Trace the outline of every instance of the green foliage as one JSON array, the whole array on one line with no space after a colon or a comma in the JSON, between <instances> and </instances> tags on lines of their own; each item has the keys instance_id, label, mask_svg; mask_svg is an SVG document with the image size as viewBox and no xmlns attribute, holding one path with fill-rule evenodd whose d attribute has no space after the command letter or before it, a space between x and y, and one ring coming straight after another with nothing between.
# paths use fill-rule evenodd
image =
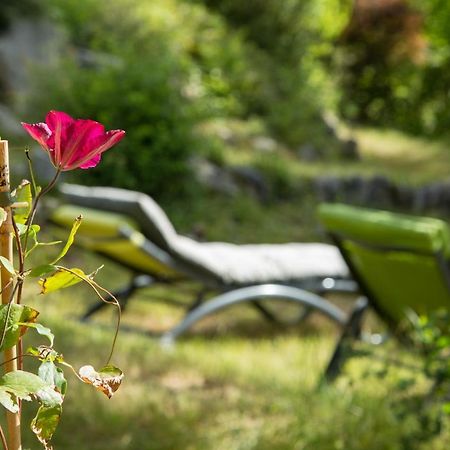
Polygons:
<instances>
[{"instance_id":1,"label":"green foliage","mask_svg":"<svg viewBox=\"0 0 450 450\"><path fill-rule=\"evenodd\" d=\"M218 146L213 137L202 135L198 131L205 119L258 117L267 122L271 131L281 140L294 147L306 141L319 146L328 141L321 117L324 109L334 107L338 96L326 67L326 62L333 48L332 41L344 25L349 9L347 0L327 0L323 2L291 0L280 5L278 1L227 2L168 0L111 0L106 9L96 0L51 0L52 17L67 31L68 57L56 67L39 69L37 82L26 104L30 121L50 109L62 109L74 116L90 116L111 129L119 127L126 130L127 136L114 156L105 153L103 165L83 175L83 183L114 185L146 192L161 197L173 198L184 193L191 182L187 159L197 150L220 158L220 150L208 150Z\"/></svg>"},{"instance_id":2,"label":"green foliage","mask_svg":"<svg viewBox=\"0 0 450 450\"><path fill-rule=\"evenodd\" d=\"M88 279L88 278L81 269L73 268L69 270L65 270L64 268L59 268L57 271L43 279L38 280L41 287L41 293L45 294L56 291L60 289L66 288L81 282L84 279Z\"/></svg>"},{"instance_id":3,"label":"green foliage","mask_svg":"<svg viewBox=\"0 0 450 450\"><path fill-rule=\"evenodd\" d=\"M337 72L340 76L343 93L339 107L340 111L345 118L361 122L401 129L413 134L438 135L448 134L450 119L448 104L448 93L450 66L450 34L447 27L450 16L450 4L444 0L435 0L425 1L412 0L401 2L379 2L380 11L365 21L362 13L361 20L350 24L345 33L339 40L340 50L335 60Z\"/></svg>"},{"instance_id":4,"label":"green foliage","mask_svg":"<svg viewBox=\"0 0 450 450\"><path fill-rule=\"evenodd\" d=\"M17 370L17 371L6 373L0 380L0 401L5 408L12 412L18 412L19 408L19 400L31 400L30 394L36 394L47 386L45 382L39 377L31 373Z\"/></svg>"},{"instance_id":5,"label":"green foliage","mask_svg":"<svg viewBox=\"0 0 450 450\"><path fill-rule=\"evenodd\" d=\"M440 385L446 382L450 387L450 361L449 357L450 349L450 313L446 310L440 310L429 314L428 316L413 317L414 333L414 342L419 345L425 356L424 373Z\"/></svg>"},{"instance_id":6,"label":"green foliage","mask_svg":"<svg viewBox=\"0 0 450 450\"><path fill-rule=\"evenodd\" d=\"M343 0L328 0L320 2L312 0L292 0L281 2L274 0L254 0L243 2L236 0L202 0L206 5L222 14L232 26L241 32L246 40L255 47L251 63L258 72L258 81L254 89L240 92L248 112L261 115L266 118L272 129L278 137L290 146L297 146L305 141L320 144L326 134L321 119L324 109L334 107L339 97L332 78L329 75L327 62L333 50L333 39L338 35L348 18L350 2Z\"/></svg>"},{"instance_id":7,"label":"green foliage","mask_svg":"<svg viewBox=\"0 0 450 450\"><path fill-rule=\"evenodd\" d=\"M109 363L114 350L115 338L105 367L99 372L85 370L87 366L82 366L79 376L73 367L53 348L55 337L51 329L36 321L40 311L21 303L27 277L48 276L39 280L43 293L55 291L83 281L89 285L102 301L116 305L120 314L120 307L114 296L93 281L93 277L97 272L86 276L81 269L71 269L54 265L66 255L72 245L81 222L81 215L76 218L65 244L52 263L42 264L28 269L24 268L29 262L27 258L32 250L43 245L51 245L55 243L43 244L37 241L41 226L33 224L40 199L54 186L62 170L59 166L52 181L43 189L33 184L24 180L13 193L17 208L0 209L0 225L12 226L14 230L11 237L15 239L15 248L18 254L18 268L14 269L9 245L4 246L0 261L3 271L9 272L9 276L2 280L2 290L3 302L0 306L0 349L3 353L3 363L6 373L0 380L0 403L7 411L7 419L20 424L22 412L21 401L37 400L40 405L35 416L31 421L31 429L46 450L53 450L51 440L60 420L67 383L62 369L57 364L70 368L82 382L91 384L110 398L121 385L123 374L119 369ZM49 344L30 348L24 353L22 337L29 328L33 329L41 336L47 338ZM2 439L4 447L21 446L22 427L10 428L7 441L2 431ZM29 371L22 370L24 363L24 356L34 357L41 362L37 375ZM58 144L58 151L80 151L79 147L83 145L80 139L85 137L85 129L65 148ZM4 172L9 174L8 153L4 157Z\"/></svg>"},{"instance_id":8,"label":"green foliage","mask_svg":"<svg viewBox=\"0 0 450 450\"><path fill-rule=\"evenodd\" d=\"M276 201L281 200L288 200L293 198L298 191L298 184L296 184L292 172L291 173L289 162L279 157L279 155L273 154L266 155L262 155L255 163L255 166L262 172L270 188L271 199Z\"/></svg>"},{"instance_id":9,"label":"green foliage","mask_svg":"<svg viewBox=\"0 0 450 450\"><path fill-rule=\"evenodd\" d=\"M5 305L4 304L0 305L0 350L2 351L13 348L18 342L23 332L22 326L25 326L31 322L34 322L39 313L35 310L27 306L10 303Z\"/></svg>"},{"instance_id":10,"label":"green foliage","mask_svg":"<svg viewBox=\"0 0 450 450\"><path fill-rule=\"evenodd\" d=\"M121 146L123 150L110 157L106 155L101 166L83 175L83 182L114 185L172 198L181 193L189 183L189 171L186 161L194 150L208 147L210 140L195 133L196 126L203 118L218 115L238 114L241 110L236 90L251 90L253 72L247 69L247 51L238 37L229 32L220 18L211 15L201 6L184 6L175 1L150 3L136 0L114 0L107 9L98 7L98 3L84 0L80 2L55 2L55 13L67 28L70 42L89 50L93 62L89 67L81 66L76 57L65 61L48 78L48 68L42 68L33 99L27 104L33 115L41 114L50 108L65 110L75 116L87 115L101 121L108 128L121 128L126 130L128 136Z\"/></svg>"},{"instance_id":11,"label":"green foliage","mask_svg":"<svg viewBox=\"0 0 450 450\"><path fill-rule=\"evenodd\" d=\"M191 131L193 122L186 109L186 105L182 99L180 91L176 88L178 84L175 63L167 54L166 50L153 48L152 54L147 59L137 58L124 58L117 63L103 67L84 70L78 67L72 62L64 64L58 72L65 82L55 86L51 80L45 79L40 88L43 96L36 100L40 106L34 110L41 112L49 107L50 102L54 108L67 111L76 117L88 116L103 122L108 129L122 127L127 133L127 138L113 157L104 156L104 161L100 167L83 174L83 182L97 184L114 185L151 193L177 193L187 175L186 159L193 147L193 139ZM153 56L161 59L161 54L166 59L165 63L155 65L152 61Z\"/></svg>"}]
</instances>

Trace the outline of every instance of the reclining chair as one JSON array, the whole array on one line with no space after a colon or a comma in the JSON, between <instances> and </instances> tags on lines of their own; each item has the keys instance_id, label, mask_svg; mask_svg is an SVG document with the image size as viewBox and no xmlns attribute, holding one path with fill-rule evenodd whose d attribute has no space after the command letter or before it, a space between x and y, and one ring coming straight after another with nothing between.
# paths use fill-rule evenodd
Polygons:
<instances>
[{"instance_id":1,"label":"reclining chair","mask_svg":"<svg viewBox=\"0 0 450 450\"><path fill-rule=\"evenodd\" d=\"M322 204L319 209L319 218L334 243L340 250L351 272L361 291L371 306L385 322L393 334L399 335L403 330L402 326L409 310L417 314L427 314L436 310L450 308L450 273L449 268L450 246L450 230L444 221L432 218L415 217L383 211L366 209L339 204ZM353 339L361 337L361 322L364 308L356 308L353 313L354 317L345 326L340 340L326 371L325 378L330 381L338 374L346 356L350 353L350 349Z\"/></svg>"},{"instance_id":2,"label":"reclining chair","mask_svg":"<svg viewBox=\"0 0 450 450\"><path fill-rule=\"evenodd\" d=\"M348 268L336 247L328 244L306 243L243 245L216 242L202 243L178 234L161 208L148 196L141 193L114 188L88 187L64 183L60 187L63 203L52 211L50 221L59 226L69 228L77 215L83 214L83 222L77 234L76 242L85 248L107 257L130 269L134 274L130 284L116 294L124 309L128 300L137 288L160 283L174 284L182 280L196 280L203 286L198 295L189 306L187 315L178 325L164 334L163 342L169 343L205 316L232 305L249 301L266 319L279 322L279 317L262 303L261 299L283 299L301 305L298 322L314 311L320 312L342 327L346 322L347 314L321 296L328 291L350 293L356 291L356 285L349 277ZM85 320L103 307L104 303L98 302L83 315ZM213 297L204 302L208 292L214 292Z\"/></svg>"}]
</instances>

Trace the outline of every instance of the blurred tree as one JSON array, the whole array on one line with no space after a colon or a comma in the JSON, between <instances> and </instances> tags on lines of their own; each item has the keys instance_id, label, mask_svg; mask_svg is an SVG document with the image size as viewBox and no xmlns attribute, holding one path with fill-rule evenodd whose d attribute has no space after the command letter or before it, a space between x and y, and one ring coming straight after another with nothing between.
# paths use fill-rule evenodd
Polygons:
<instances>
[{"instance_id":1,"label":"blurred tree","mask_svg":"<svg viewBox=\"0 0 450 450\"><path fill-rule=\"evenodd\" d=\"M413 71L419 70L417 66L424 62L426 46L423 30L423 17L421 13L410 6L406 0L354 0L353 11L349 23L337 42L343 51L341 56L342 86L344 93L340 108L345 117L361 122L380 122L389 109L393 107L392 103L399 101L397 89L396 76L405 67ZM408 78L404 78L403 90L409 90Z\"/></svg>"},{"instance_id":2,"label":"blurred tree","mask_svg":"<svg viewBox=\"0 0 450 450\"><path fill-rule=\"evenodd\" d=\"M333 50L333 41L340 33L348 18L350 0L286 0L282 2L275 0L197 0L205 4L211 9L220 13L232 27L242 33L247 42L255 46L255 52L259 56L252 61L262 74L258 90L252 93L241 93L249 113L263 115L279 138L289 145L294 147L306 141L321 146L326 135L325 127L322 121L322 115L325 109L334 109L339 94L328 69L328 61Z\"/></svg>"}]
</instances>

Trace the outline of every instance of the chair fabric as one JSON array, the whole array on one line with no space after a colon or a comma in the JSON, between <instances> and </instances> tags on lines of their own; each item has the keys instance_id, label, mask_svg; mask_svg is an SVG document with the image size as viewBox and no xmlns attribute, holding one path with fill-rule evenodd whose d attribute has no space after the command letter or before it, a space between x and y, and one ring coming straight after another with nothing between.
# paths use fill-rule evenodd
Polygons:
<instances>
[{"instance_id":1,"label":"chair fabric","mask_svg":"<svg viewBox=\"0 0 450 450\"><path fill-rule=\"evenodd\" d=\"M87 234L90 238L90 249L106 254L116 260L127 259L127 264L136 267L148 268L151 257L142 252L138 255L125 254L123 249L115 250L114 245L104 241L99 237L118 236L123 226L133 229L134 240L138 242L140 233L170 255L179 263L179 268L189 273L195 273L210 280L212 284L236 286L265 283L291 283L308 278L319 278L328 277L344 278L349 276L348 269L338 249L332 245L316 243L261 244L251 245L239 245L221 242L199 242L184 236L178 235L162 209L149 197L143 194L114 188L85 187L65 184L59 188L67 201L80 206L64 205L53 212L52 221L68 227L75 216L82 213L84 217L83 223L78 233L80 239ZM169 267L168 273L174 270Z\"/></svg>"},{"instance_id":2,"label":"chair fabric","mask_svg":"<svg viewBox=\"0 0 450 450\"><path fill-rule=\"evenodd\" d=\"M450 252L448 227L445 222L437 219L408 216L385 211L378 211L338 204L324 204L319 207L319 216L327 231L333 235L345 255L357 281L364 285L367 294L374 307L392 324L397 324L404 319L408 309L419 313L426 313L441 308L450 308L450 289L448 268L445 262Z\"/></svg>"},{"instance_id":3,"label":"chair fabric","mask_svg":"<svg viewBox=\"0 0 450 450\"><path fill-rule=\"evenodd\" d=\"M335 233L340 233L355 240L361 240L376 245L394 245L399 248L403 247L431 254L442 251L448 258L450 254L450 234L447 224L441 220L432 218L413 216L340 204L324 204L319 207L319 215L326 228L331 230Z\"/></svg>"},{"instance_id":4,"label":"chair fabric","mask_svg":"<svg viewBox=\"0 0 450 450\"><path fill-rule=\"evenodd\" d=\"M119 213L123 217L117 220L123 220L124 217L135 222L146 237L164 250L169 250L171 240L176 236L176 232L165 212L160 207L152 198L139 192L116 188L104 187L92 187L70 184L61 184L58 188L60 192L69 203L87 207L95 210ZM112 216L108 219L112 221Z\"/></svg>"}]
</instances>

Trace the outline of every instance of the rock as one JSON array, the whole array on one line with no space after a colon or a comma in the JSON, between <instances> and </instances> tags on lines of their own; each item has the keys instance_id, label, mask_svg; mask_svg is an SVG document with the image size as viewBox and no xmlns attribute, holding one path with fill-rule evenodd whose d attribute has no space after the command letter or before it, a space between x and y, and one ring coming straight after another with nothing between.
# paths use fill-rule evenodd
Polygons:
<instances>
[{"instance_id":1,"label":"rock","mask_svg":"<svg viewBox=\"0 0 450 450\"><path fill-rule=\"evenodd\" d=\"M380 207L392 205L394 203L395 193L395 187L392 181L386 177L382 175L376 175L366 183L365 187L365 191L363 194L363 203L367 205L367 206Z\"/></svg>"},{"instance_id":2,"label":"rock","mask_svg":"<svg viewBox=\"0 0 450 450\"><path fill-rule=\"evenodd\" d=\"M401 209L412 210L414 202L415 191L412 187L403 185L398 185L395 187L394 200L394 206L401 208Z\"/></svg>"},{"instance_id":3,"label":"rock","mask_svg":"<svg viewBox=\"0 0 450 450\"><path fill-rule=\"evenodd\" d=\"M344 180L343 185L343 197L345 201L350 203L357 204L364 204L365 201L364 196L365 191L367 182L363 177L359 176L352 176Z\"/></svg>"},{"instance_id":4,"label":"rock","mask_svg":"<svg viewBox=\"0 0 450 450\"><path fill-rule=\"evenodd\" d=\"M334 202L338 201L342 193L342 188L343 184L342 180L337 177L331 176L323 176L316 179L314 183L315 188L319 201L328 202Z\"/></svg>"},{"instance_id":5,"label":"rock","mask_svg":"<svg viewBox=\"0 0 450 450\"><path fill-rule=\"evenodd\" d=\"M311 144L304 144L298 149L297 154L299 159L306 162L312 162L320 160L323 156L322 152L317 149L316 147Z\"/></svg>"},{"instance_id":6,"label":"rock","mask_svg":"<svg viewBox=\"0 0 450 450\"><path fill-rule=\"evenodd\" d=\"M356 140L352 139L348 139L348 140L341 141L341 144L339 150L339 154L342 159L354 161L359 159L358 145Z\"/></svg>"},{"instance_id":7,"label":"rock","mask_svg":"<svg viewBox=\"0 0 450 450\"><path fill-rule=\"evenodd\" d=\"M277 142L273 139L269 137L265 136L257 136L252 139L251 143L254 150L258 151L262 153L269 153L273 152L277 149L278 145Z\"/></svg>"},{"instance_id":8,"label":"rock","mask_svg":"<svg viewBox=\"0 0 450 450\"><path fill-rule=\"evenodd\" d=\"M270 197L270 188L266 178L261 171L254 167L250 166L233 166L228 169L235 180L235 181L242 185L247 189L251 188L250 189L255 196L262 202L267 202Z\"/></svg>"},{"instance_id":9,"label":"rock","mask_svg":"<svg viewBox=\"0 0 450 450\"><path fill-rule=\"evenodd\" d=\"M416 190L414 198L414 210L419 213L424 213L431 210L440 210L446 213L450 211L450 183L437 182L420 187Z\"/></svg>"},{"instance_id":10,"label":"rock","mask_svg":"<svg viewBox=\"0 0 450 450\"><path fill-rule=\"evenodd\" d=\"M189 164L193 171L197 181L210 189L230 196L236 196L239 192L239 188L230 173L202 157L196 156L190 159Z\"/></svg>"}]
</instances>

